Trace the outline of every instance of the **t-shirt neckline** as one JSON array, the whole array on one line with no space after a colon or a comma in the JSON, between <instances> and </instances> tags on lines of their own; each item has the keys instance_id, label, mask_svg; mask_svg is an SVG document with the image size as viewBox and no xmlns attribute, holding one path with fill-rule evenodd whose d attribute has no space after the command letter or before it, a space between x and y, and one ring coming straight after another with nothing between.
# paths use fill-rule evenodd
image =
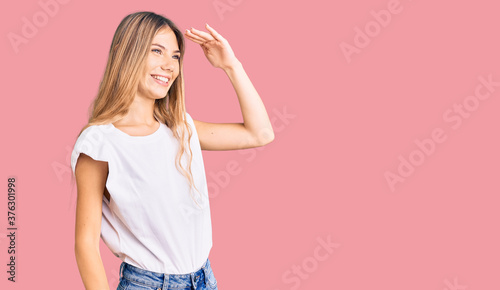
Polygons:
<instances>
[{"instance_id":1,"label":"t-shirt neckline","mask_svg":"<svg viewBox=\"0 0 500 290\"><path fill-rule=\"evenodd\" d=\"M163 125L154 115L155 120L159 123L159 126L157 130L156 130L152 133L148 135L142 136L132 136L115 127L112 123L108 123L118 135L122 136L122 138L127 139L133 141L148 141L156 138L159 134Z\"/></svg>"}]
</instances>

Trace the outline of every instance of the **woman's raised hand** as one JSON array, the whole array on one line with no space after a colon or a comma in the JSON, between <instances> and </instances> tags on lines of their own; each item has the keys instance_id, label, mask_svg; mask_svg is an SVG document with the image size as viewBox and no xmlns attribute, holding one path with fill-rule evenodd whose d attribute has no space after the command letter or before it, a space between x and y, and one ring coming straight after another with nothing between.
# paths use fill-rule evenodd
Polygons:
<instances>
[{"instance_id":1,"label":"woman's raised hand","mask_svg":"<svg viewBox=\"0 0 500 290\"><path fill-rule=\"evenodd\" d=\"M193 28L187 29L184 34L186 38L200 45L205 55L208 60L214 67L223 69L224 70L230 68L239 62L235 56L233 51L230 46L227 40L220 35L220 34L207 24L206 23L206 27L209 33L199 30Z\"/></svg>"}]
</instances>

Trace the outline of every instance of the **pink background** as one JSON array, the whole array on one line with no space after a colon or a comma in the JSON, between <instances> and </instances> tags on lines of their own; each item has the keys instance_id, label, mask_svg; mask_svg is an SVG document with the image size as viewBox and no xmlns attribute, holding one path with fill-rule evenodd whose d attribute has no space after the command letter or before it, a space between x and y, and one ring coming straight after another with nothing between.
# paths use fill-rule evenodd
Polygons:
<instances>
[{"instance_id":1,"label":"pink background","mask_svg":"<svg viewBox=\"0 0 500 290\"><path fill-rule=\"evenodd\" d=\"M0 205L0 289L84 289L74 256L74 234L76 187L70 186L70 154L78 131L87 123L87 110L96 93L114 31L124 15L141 10L154 11L172 19L182 29L209 24L226 37L263 100L275 129L275 141L263 148L237 151L203 152L210 189L214 245L209 257L220 289L380 289L389 290L436 289L500 289L499 179L500 149L499 126L500 86L484 87L478 78L500 82L499 5L494 1L338 1L243 1L239 0L181 1L68 1L43 23L44 10L36 0L3 3L0 29L2 37L1 174L3 192ZM186 105L193 118L210 122L242 122L237 97L226 74L210 65L198 44L188 41L185 62ZM17 177L17 264L16 283L7 282L7 177ZM101 241L101 253L111 288L116 290L120 262ZM9 40L9 32L21 36L24 16L32 23L35 15L41 27L16 50ZM402 158L419 164L391 189L385 175L387 171L398 175ZM426 155L414 141L432 138L435 130L441 130L442 143L434 142L433 151ZM236 162L240 172L230 176L227 169ZM328 251L320 245L329 239L336 245ZM347 57L341 45L358 50ZM221 13L214 6L224 4L231 9ZM475 95L477 86L479 93L490 97L479 101ZM468 115L454 111L461 104ZM222 174L229 178L226 183L220 182Z\"/></svg>"}]
</instances>

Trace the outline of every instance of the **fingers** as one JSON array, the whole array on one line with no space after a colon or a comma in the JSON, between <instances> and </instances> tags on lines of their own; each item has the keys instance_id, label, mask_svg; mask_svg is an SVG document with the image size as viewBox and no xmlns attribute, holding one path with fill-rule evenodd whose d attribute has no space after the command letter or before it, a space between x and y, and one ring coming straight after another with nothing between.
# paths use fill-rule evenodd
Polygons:
<instances>
[{"instance_id":1,"label":"fingers","mask_svg":"<svg viewBox=\"0 0 500 290\"><path fill-rule=\"evenodd\" d=\"M201 41L196 39L194 39L188 36L186 36L186 38L196 43L201 45L205 43L205 41Z\"/></svg>"},{"instance_id":2,"label":"fingers","mask_svg":"<svg viewBox=\"0 0 500 290\"><path fill-rule=\"evenodd\" d=\"M221 42L225 42L225 39L214 29L206 23L206 27L210 34L206 32L200 30L194 29L192 26L191 29L186 29L185 36L189 39L199 44L202 44L206 42L215 40Z\"/></svg>"},{"instance_id":3,"label":"fingers","mask_svg":"<svg viewBox=\"0 0 500 290\"><path fill-rule=\"evenodd\" d=\"M214 38L209 34L203 31L198 30L193 28L191 28L190 31L193 35L198 36L200 38L204 39L205 41L214 40Z\"/></svg>"},{"instance_id":4,"label":"fingers","mask_svg":"<svg viewBox=\"0 0 500 290\"><path fill-rule=\"evenodd\" d=\"M221 41L224 39L218 32L206 23L206 27L212 35L216 40Z\"/></svg>"},{"instance_id":5,"label":"fingers","mask_svg":"<svg viewBox=\"0 0 500 290\"><path fill-rule=\"evenodd\" d=\"M198 36L192 33L190 30L186 29L186 34L185 32L186 37L199 44L203 43L207 40L205 40Z\"/></svg>"}]
</instances>

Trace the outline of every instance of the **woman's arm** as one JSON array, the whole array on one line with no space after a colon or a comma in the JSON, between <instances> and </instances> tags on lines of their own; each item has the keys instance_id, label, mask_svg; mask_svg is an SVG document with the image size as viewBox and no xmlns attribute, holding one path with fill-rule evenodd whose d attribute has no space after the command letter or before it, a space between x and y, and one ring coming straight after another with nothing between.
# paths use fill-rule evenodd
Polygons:
<instances>
[{"instance_id":1,"label":"woman's arm","mask_svg":"<svg viewBox=\"0 0 500 290\"><path fill-rule=\"evenodd\" d=\"M108 162L97 161L86 155L81 153L76 164L75 173L77 185L77 201L76 214L75 237L75 255L80 274L86 290L110 290L100 253L99 248L102 212L102 200L108 172Z\"/></svg>"},{"instance_id":2,"label":"woman's arm","mask_svg":"<svg viewBox=\"0 0 500 290\"><path fill-rule=\"evenodd\" d=\"M258 93L251 82L242 65L238 60L234 64L223 69L226 74L229 78L236 93L239 101L244 123L209 123L193 119L200 141L201 149L208 150L226 150L243 149L263 146L274 140L274 134L273 129L264 105Z\"/></svg>"},{"instance_id":3,"label":"woman's arm","mask_svg":"<svg viewBox=\"0 0 500 290\"><path fill-rule=\"evenodd\" d=\"M201 45L206 56L209 61L214 67L222 69L229 78L236 93L238 98L243 118L243 123L211 123L199 121L193 119L200 139L201 149L208 150L223 150L242 149L256 147L265 145L274 140L274 134L272 126L264 105L259 95L245 71L241 63L234 54L227 40L207 24L206 27L211 34L192 28L186 31L185 37Z\"/></svg>"}]
</instances>

